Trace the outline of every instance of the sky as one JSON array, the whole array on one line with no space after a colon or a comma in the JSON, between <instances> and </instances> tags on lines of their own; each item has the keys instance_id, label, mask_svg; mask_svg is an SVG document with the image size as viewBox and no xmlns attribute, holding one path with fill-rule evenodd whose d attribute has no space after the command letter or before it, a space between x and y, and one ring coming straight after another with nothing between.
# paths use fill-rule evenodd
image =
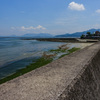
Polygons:
<instances>
[{"instance_id":1,"label":"sky","mask_svg":"<svg viewBox=\"0 0 100 100\"><path fill-rule=\"evenodd\" d=\"M3 36L16 35L20 36L27 33L49 33L53 35L63 34L68 33L80 32L93 28L97 29L100 28L100 0L0 0L0 36Z\"/></svg>"}]
</instances>

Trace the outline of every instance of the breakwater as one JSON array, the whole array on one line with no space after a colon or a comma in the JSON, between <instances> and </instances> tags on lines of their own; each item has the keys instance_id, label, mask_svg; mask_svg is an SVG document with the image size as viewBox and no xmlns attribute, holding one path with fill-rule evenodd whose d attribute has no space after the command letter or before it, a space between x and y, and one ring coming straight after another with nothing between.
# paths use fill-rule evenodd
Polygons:
<instances>
[{"instance_id":1,"label":"breakwater","mask_svg":"<svg viewBox=\"0 0 100 100\"><path fill-rule=\"evenodd\" d=\"M92 41L92 43L100 41L97 39L86 39L72 38L20 38L23 40L31 40L44 41L57 42L61 42L74 43L91 43Z\"/></svg>"},{"instance_id":2,"label":"breakwater","mask_svg":"<svg viewBox=\"0 0 100 100\"><path fill-rule=\"evenodd\" d=\"M5 83L0 85L0 100L99 100L100 98L100 42L99 42L90 46L78 51L71 54L55 61L47 65L32 71L24 75Z\"/></svg>"}]
</instances>

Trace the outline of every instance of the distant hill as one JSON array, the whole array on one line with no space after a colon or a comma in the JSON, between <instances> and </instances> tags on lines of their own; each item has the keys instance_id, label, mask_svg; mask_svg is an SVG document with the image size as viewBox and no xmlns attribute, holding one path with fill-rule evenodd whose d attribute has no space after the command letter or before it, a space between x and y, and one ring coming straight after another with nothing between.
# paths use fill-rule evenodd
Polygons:
<instances>
[{"instance_id":1,"label":"distant hill","mask_svg":"<svg viewBox=\"0 0 100 100\"><path fill-rule=\"evenodd\" d=\"M26 37L39 38L47 38L54 37L50 34L46 33L41 33L37 34L33 33L29 33L21 36L22 37Z\"/></svg>"},{"instance_id":2,"label":"distant hill","mask_svg":"<svg viewBox=\"0 0 100 100\"><path fill-rule=\"evenodd\" d=\"M81 32L77 32L70 34L68 33L54 36L48 33L28 33L21 36L12 35L10 36L0 36L1 37L22 37L35 38L77 38L81 36L82 34L86 34L88 32L94 33L96 31L100 31L100 29L92 29L85 31Z\"/></svg>"},{"instance_id":3,"label":"distant hill","mask_svg":"<svg viewBox=\"0 0 100 100\"><path fill-rule=\"evenodd\" d=\"M86 34L88 32L94 33L96 31L100 31L100 29L91 29L86 31L80 32L76 32L71 34L67 33L62 35L56 35L55 37L59 38L60 37L79 37L83 34Z\"/></svg>"},{"instance_id":4,"label":"distant hill","mask_svg":"<svg viewBox=\"0 0 100 100\"><path fill-rule=\"evenodd\" d=\"M29 33L25 34L21 36L12 35L8 36L0 36L1 37L22 37L35 38L52 38L53 36L53 35L46 33L37 33L39 34L35 33Z\"/></svg>"}]
</instances>

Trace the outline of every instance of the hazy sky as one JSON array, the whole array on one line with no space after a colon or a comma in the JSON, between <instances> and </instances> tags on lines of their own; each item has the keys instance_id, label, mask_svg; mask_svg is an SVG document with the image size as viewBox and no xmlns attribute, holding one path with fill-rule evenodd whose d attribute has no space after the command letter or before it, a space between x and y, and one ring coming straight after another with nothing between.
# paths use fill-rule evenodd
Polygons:
<instances>
[{"instance_id":1,"label":"hazy sky","mask_svg":"<svg viewBox=\"0 0 100 100\"><path fill-rule=\"evenodd\" d=\"M0 0L0 35L22 35L26 33L43 33L58 34L71 33L86 30L93 28L100 28L100 0Z\"/></svg>"}]
</instances>

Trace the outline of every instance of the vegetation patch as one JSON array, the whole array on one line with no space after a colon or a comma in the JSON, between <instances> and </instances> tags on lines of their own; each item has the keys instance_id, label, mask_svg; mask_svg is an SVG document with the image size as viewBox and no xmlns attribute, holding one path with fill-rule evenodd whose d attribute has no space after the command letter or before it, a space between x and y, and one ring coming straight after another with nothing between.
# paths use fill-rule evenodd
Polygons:
<instances>
[{"instance_id":1,"label":"vegetation patch","mask_svg":"<svg viewBox=\"0 0 100 100\"><path fill-rule=\"evenodd\" d=\"M46 59L42 57L38 59L37 59L35 63L29 64L31 65L25 66L27 67L16 71L17 72L13 74L2 79L0 79L0 84L4 83L5 82L13 79L24 74L33 70L40 67L45 65L51 62L52 62L53 59L52 58L48 59Z\"/></svg>"},{"instance_id":2,"label":"vegetation patch","mask_svg":"<svg viewBox=\"0 0 100 100\"><path fill-rule=\"evenodd\" d=\"M68 53L72 53L80 49L80 48L73 47L74 48L67 50L70 52Z\"/></svg>"},{"instance_id":3,"label":"vegetation patch","mask_svg":"<svg viewBox=\"0 0 100 100\"><path fill-rule=\"evenodd\" d=\"M61 58L67 55L69 55L69 54L74 52L80 49L80 48L73 47L73 48L68 50L68 53L62 55L58 58Z\"/></svg>"},{"instance_id":4,"label":"vegetation patch","mask_svg":"<svg viewBox=\"0 0 100 100\"><path fill-rule=\"evenodd\" d=\"M70 54L68 53L66 54L64 54L59 57L60 58L64 57L65 56Z\"/></svg>"},{"instance_id":5,"label":"vegetation patch","mask_svg":"<svg viewBox=\"0 0 100 100\"><path fill-rule=\"evenodd\" d=\"M56 53L57 55L57 53L66 52L66 49L53 49L48 52Z\"/></svg>"},{"instance_id":6,"label":"vegetation patch","mask_svg":"<svg viewBox=\"0 0 100 100\"><path fill-rule=\"evenodd\" d=\"M62 53L66 52L69 48L68 46L67 48L67 44L63 44L65 45L58 46L58 49L52 49L48 52L57 53L61 53L62 51Z\"/></svg>"}]
</instances>

